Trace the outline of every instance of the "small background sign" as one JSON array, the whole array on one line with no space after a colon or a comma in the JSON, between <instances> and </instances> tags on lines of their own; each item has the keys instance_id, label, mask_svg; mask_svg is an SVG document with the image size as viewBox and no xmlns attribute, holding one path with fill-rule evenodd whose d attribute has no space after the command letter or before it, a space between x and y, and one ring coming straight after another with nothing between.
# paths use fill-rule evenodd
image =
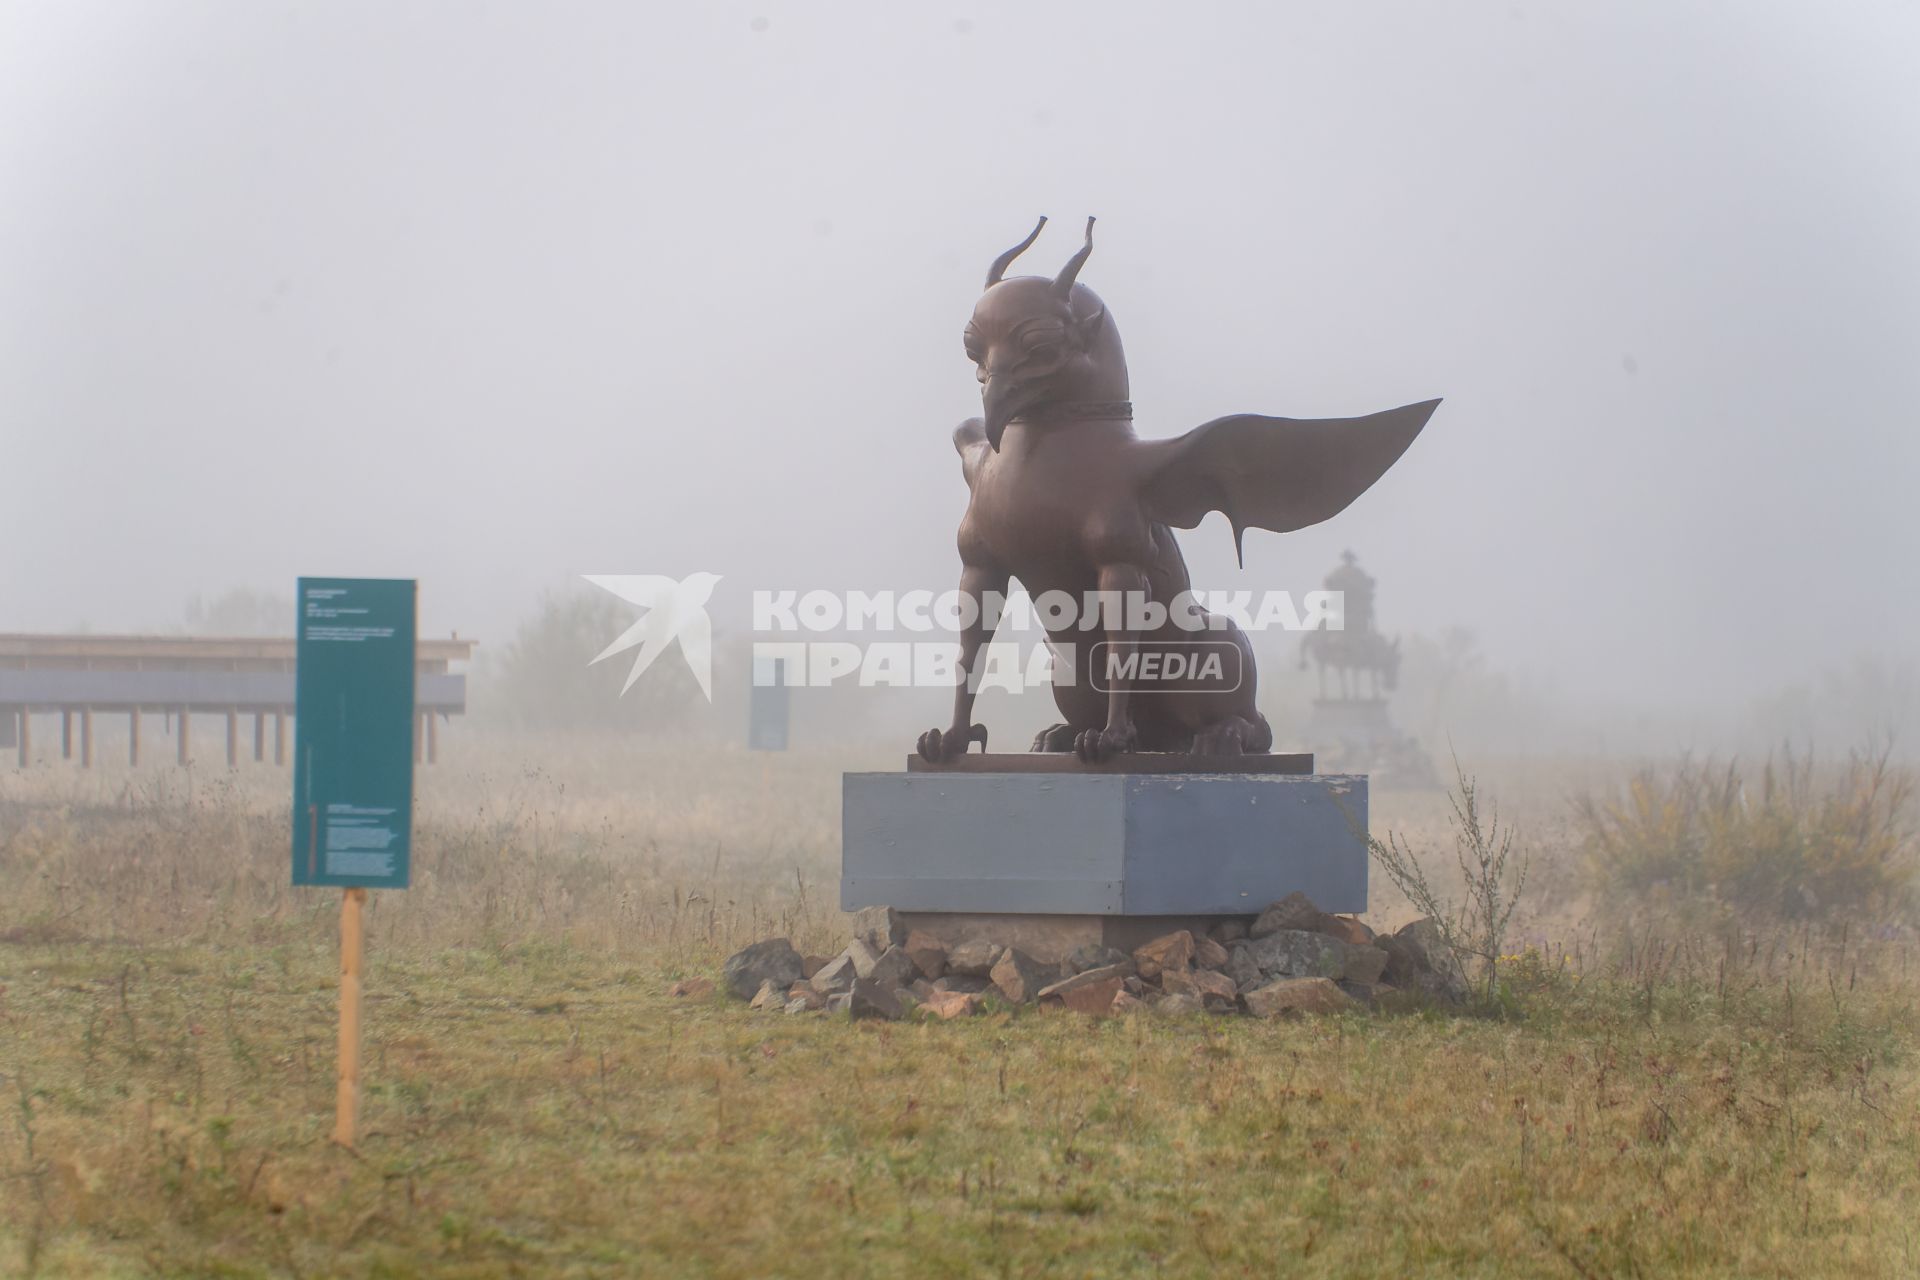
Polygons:
<instances>
[{"instance_id":1,"label":"small background sign","mask_svg":"<svg viewBox=\"0 0 1920 1280\"><path fill-rule=\"evenodd\" d=\"M292 884L404 889L409 885L416 662L416 582L409 580L301 578L299 586L296 674Z\"/></svg>"},{"instance_id":2,"label":"small background sign","mask_svg":"<svg viewBox=\"0 0 1920 1280\"><path fill-rule=\"evenodd\" d=\"M751 750L783 751L788 748L790 692L785 683L785 661L755 656L754 662L754 683L750 690L748 746Z\"/></svg>"}]
</instances>

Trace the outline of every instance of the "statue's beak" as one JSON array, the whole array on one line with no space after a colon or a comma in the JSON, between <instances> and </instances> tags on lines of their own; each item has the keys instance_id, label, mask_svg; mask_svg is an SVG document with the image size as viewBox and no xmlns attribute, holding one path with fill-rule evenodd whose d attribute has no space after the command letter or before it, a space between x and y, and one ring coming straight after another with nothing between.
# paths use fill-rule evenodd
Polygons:
<instances>
[{"instance_id":1,"label":"statue's beak","mask_svg":"<svg viewBox=\"0 0 1920 1280\"><path fill-rule=\"evenodd\" d=\"M984 433L993 450L999 452L1005 428L1010 421L1032 406L1034 398L1029 389L1002 377L989 379L983 390Z\"/></svg>"}]
</instances>

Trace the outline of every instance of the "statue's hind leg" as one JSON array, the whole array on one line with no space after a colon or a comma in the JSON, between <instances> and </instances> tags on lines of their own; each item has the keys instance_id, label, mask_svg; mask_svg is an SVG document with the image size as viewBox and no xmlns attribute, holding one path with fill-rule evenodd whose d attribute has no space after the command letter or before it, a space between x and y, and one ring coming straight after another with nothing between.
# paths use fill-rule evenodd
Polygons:
<instances>
[{"instance_id":1,"label":"statue's hind leg","mask_svg":"<svg viewBox=\"0 0 1920 1280\"><path fill-rule=\"evenodd\" d=\"M1079 732L1102 725L1106 709L1104 697L1091 680L1091 645L1067 650L1070 656L1063 659L1059 650L1055 651L1055 662L1068 661L1076 664L1065 680L1057 678L1052 690L1056 706L1063 719L1040 732L1034 739L1030 751L1035 752L1073 752Z\"/></svg>"},{"instance_id":2,"label":"statue's hind leg","mask_svg":"<svg viewBox=\"0 0 1920 1280\"><path fill-rule=\"evenodd\" d=\"M1265 717L1256 712L1251 720L1239 715L1227 716L1204 727L1195 734L1190 749L1192 755L1221 756L1265 753L1272 748L1273 734Z\"/></svg>"}]
</instances>

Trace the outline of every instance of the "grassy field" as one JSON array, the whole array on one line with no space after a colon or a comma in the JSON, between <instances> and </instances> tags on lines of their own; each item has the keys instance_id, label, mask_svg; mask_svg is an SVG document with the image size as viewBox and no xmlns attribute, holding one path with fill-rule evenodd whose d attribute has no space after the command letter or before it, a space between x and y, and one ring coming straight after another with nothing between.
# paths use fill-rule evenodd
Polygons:
<instances>
[{"instance_id":1,"label":"grassy field","mask_svg":"<svg viewBox=\"0 0 1920 1280\"><path fill-rule=\"evenodd\" d=\"M1809 928L1710 938L1664 929L1614 936L1582 917L1564 826L1564 785L1538 764L1482 778L1536 840L1537 893L1520 933L1548 945L1509 964L1505 1014L1359 1013L1299 1022L1141 1016L1103 1022L1025 1011L932 1026L787 1016L665 994L677 977L713 973L732 946L780 931L811 951L836 949L844 923L832 906L839 770L896 763L885 756L600 753L533 742L506 757L467 743L423 777L415 889L374 896L364 1139L355 1153L330 1145L338 894L286 888L283 775L270 770L80 774L55 765L0 776L0 1274L11 1275L1558 1275L1903 1275L1920 1273L1920 1120L1912 943ZM1444 796L1377 796L1374 823L1432 838Z\"/></svg>"}]
</instances>

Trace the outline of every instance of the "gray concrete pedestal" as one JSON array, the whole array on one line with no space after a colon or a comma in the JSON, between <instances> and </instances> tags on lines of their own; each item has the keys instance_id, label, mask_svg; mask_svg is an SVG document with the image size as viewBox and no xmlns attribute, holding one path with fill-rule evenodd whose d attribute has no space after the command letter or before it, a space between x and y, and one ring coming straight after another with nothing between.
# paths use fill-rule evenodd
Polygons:
<instances>
[{"instance_id":1,"label":"gray concrete pedestal","mask_svg":"<svg viewBox=\"0 0 1920 1280\"><path fill-rule=\"evenodd\" d=\"M1037 955L1090 941L1125 946L1174 928L1257 912L1271 902L1300 890L1325 911L1359 914L1367 909L1367 779L1362 775L1210 773L919 773L848 773L843 780L842 908L891 905L937 936L1019 931L1036 935L1026 949Z\"/></svg>"}]
</instances>

